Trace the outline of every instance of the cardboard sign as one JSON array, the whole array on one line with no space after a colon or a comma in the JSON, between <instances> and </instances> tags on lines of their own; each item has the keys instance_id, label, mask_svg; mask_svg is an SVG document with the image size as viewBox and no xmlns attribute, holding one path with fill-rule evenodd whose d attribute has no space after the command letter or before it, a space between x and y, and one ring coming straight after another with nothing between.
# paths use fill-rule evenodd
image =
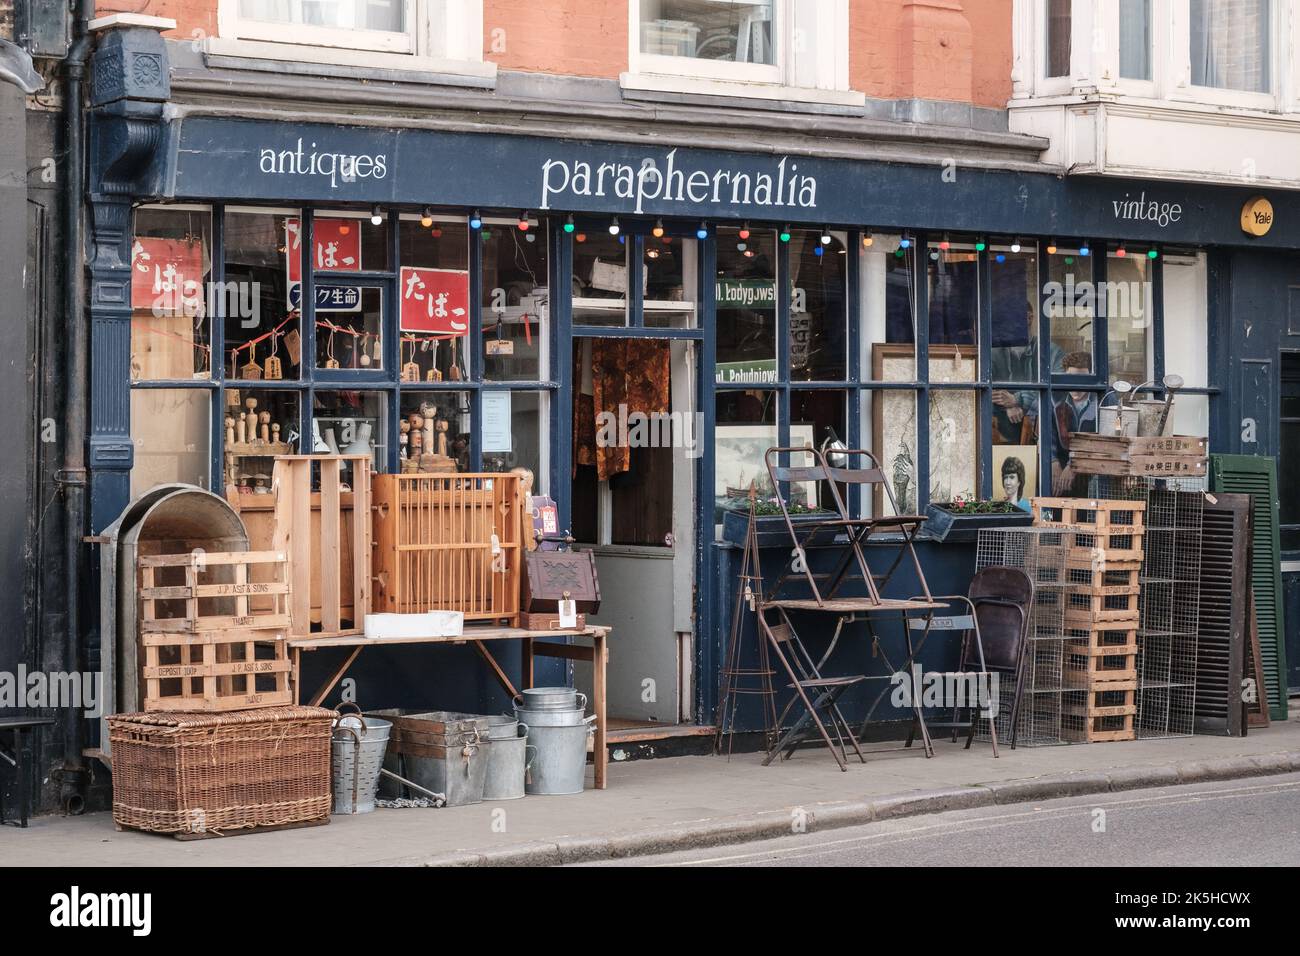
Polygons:
<instances>
[{"instance_id":1,"label":"cardboard sign","mask_svg":"<svg viewBox=\"0 0 1300 956\"><path fill-rule=\"evenodd\" d=\"M400 327L402 331L422 332L451 337L464 336L468 331L469 293L469 271L403 267L400 271Z\"/></svg>"},{"instance_id":2,"label":"cardboard sign","mask_svg":"<svg viewBox=\"0 0 1300 956\"><path fill-rule=\"evenodd\" d=\"M148 309L159 315L203 315L205 306L204 283L205 275L203 245L200 239L179 239L148 237L137 237L133 244L132 260L131 305L136 310Z\"/></svg>"}]
</instances>

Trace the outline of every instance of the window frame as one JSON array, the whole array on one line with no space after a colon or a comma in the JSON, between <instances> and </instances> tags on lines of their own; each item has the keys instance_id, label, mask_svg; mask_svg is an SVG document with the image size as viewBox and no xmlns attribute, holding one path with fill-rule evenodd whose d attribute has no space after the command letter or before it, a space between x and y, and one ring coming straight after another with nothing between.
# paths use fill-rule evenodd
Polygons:
<instances>
[{"instance_id":1,"label":"window frame","mask_svg":"<svg viewBox=\"0 0 1300 956\"><path fill-rule=\"evenodd\" d=\"M316 25L285 21L263 20L243 16L240 10L240 0L219 0L218 9L219 32L222 36L294 45L368 50L387 53L414 54L417 50L417 39L423 17L422 5L415 0L401 0L406 29L400 32ZM299 13L303 0L291 0Z\"/></svg>"}]
</instances>

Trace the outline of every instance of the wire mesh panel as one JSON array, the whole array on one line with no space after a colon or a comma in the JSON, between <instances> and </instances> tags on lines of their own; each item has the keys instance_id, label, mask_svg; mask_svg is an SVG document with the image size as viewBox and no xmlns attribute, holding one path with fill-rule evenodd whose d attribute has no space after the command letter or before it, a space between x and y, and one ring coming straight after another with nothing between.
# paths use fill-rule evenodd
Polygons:
<instances>
[{"instance_id":1,"label":"wire mesh panel","mask_svg":"<svg viewBox=\"0 0 1300 956\"><path fill-rule=\"evenodd\" d=\"M1204 478L1163 479L1095 476L1092 481L1094 495L1103 498L1146 501L1145 552L1140 573L1136 730L1138 739L1191 735L1194 730L1195 692L1204 492Z\"/></svg>"},{"instance_id":2,"label":"wire mesh panel","mask_svg":"<svg viewBox=\"0 0 1300 956\"><path fill-rule=\"evenodd\" d=\"M1023 570L1035 584L1035 596L1030 615L1029 643L1026 652L1024 685L1017 723L1017 746L1044 746L1064 743L1061 732L1062 717L1063 669L1065 658L1065 618L1071 584L1069 561L1071 532L1053 528L1015 528L981 529L978 538L976 567L980 569L997 566L1006 566ZM1013 680L999 681L999 705L997 728L1000 741L1009 741L1015 688Z\"/></svg>"}]
</instances>

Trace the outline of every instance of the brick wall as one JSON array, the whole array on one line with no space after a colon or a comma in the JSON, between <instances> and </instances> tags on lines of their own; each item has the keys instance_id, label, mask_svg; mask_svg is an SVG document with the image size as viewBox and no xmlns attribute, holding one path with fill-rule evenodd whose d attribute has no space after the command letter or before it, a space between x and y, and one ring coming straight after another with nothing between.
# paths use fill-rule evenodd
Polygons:
<instances>
[{"instance_id":1,"label":"brick wall","mask_svg":"<svg viewBox=\"0 0 1300 956\"><path fill-rule=\"evenodd\" d=\"M167 38L178 39L217 35L217 0L149 0L142 6L137 2L133 3L129 0L96 0L96 16L101 17L116 13L134 13L172 19L177 22L177 29L164 34Z\"/></svg>"},{"instance_id":2,"label":"brick wall","mask_svg":"<svg viewBox=\"0 0 1300 956\"><path fill-rule=\"evenodd\" d=\"M627 68L628 18L628 0L484 0L484 41L485 59L496 62L501 69L544 72L591 77L615 78Z\"/></svg>"}]
</instances>

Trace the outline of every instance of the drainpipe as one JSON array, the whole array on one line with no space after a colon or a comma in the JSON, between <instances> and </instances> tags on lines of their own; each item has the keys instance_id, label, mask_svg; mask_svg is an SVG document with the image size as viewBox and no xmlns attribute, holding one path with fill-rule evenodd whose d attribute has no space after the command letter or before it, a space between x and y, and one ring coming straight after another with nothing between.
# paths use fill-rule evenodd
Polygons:
<instances>
[{"instance_id":1,"label":"drainpipe","mask_svg":"<svg viewBox=\"0 0 1300 956\"><path fill-rule=\"evenodd\" d=\"M94 12L94 0L76 0L73 25L73 42L65 62L64 108L66 127L65 198L63 240L65 272L65 344L64 463L59 479L65 506L65 615L67 624L64 651L64 670L73 675L84 670L80 614L80 585L83 569L87 476L85 464L88 332L85 311L84 216L85 169L84 75L91 45L88 24ZM61 779L61 802L66 813L80 814L84 809L87 780L84 750L84 719L78 709L67 708L64 715L65 756Z\"/></svg>"}]
</instances>

